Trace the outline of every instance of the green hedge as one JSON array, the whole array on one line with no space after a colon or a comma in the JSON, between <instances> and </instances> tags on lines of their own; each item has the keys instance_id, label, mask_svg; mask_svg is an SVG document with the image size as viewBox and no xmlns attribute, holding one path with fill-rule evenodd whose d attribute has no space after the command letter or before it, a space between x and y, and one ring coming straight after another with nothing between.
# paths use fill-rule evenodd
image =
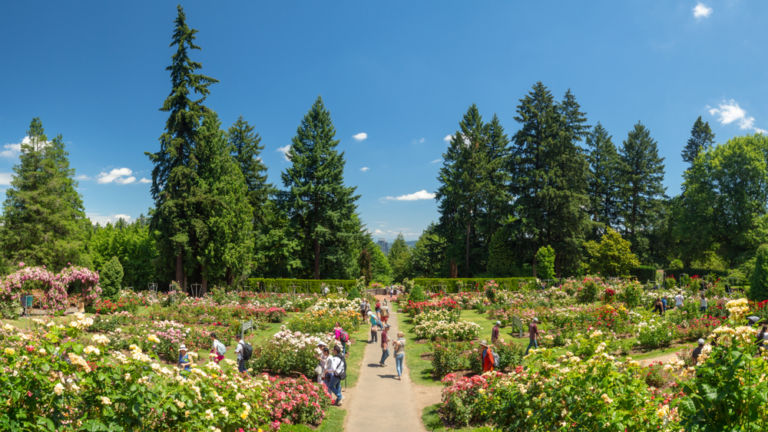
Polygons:
<instances>
[{"instance_id":1,"label":"green hedge","mask_svg":"<svg viewBox=\"0 0 768 432\"><path fill-rule=\"evenodd\" d=\"M343 287L346 292L356 285L356 280L336 279L286 279L264 278L249 278L247 281L247 289L260 292L293 293L295 288L295 293L322 293L322 284L328 285L331 293L335 293L337 287Z\"/></svg>"},{"instance_id":2,"label":"green hedge","mask_svg":"<svg viewBox=\"0 0 768 432\"><path fill-rule=\"evenodd\" d=\"M676 280L680 280L680 275L685 274L689 276L697 275L703 278L705 276L709 274L713 274L719 277L726 276L727 272L706 269L688 268L673 270L665 270L665 276L673 275ZM636 277L639 281L644 283L646 282L655 280L657 268L652 266L641 266L630 270L630 275Z\"/></svg>"},{"instance_id":3,"label":"green hedge","mask_svg":"<svg viewBox=\"0 0 768 432\"><path fill-rule=\"evenodd\" d=\"M426 290L434 292L443 291L450 293L454 293L459 291L459 284L462 284L461 291L474 291L482 288L486 282L492 280L499 284L500 289L515 291L520 289L522 284L523 285L536 279L532 277L489 278L417 278L413 279L414 284L420 286Z\"/></svg>"}]
</instances>

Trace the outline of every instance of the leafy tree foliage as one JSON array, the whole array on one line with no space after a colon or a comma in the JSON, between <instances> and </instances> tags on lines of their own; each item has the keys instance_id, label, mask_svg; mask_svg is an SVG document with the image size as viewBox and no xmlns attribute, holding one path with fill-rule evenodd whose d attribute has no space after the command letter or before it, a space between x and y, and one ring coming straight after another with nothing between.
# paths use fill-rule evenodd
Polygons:
<instances>
[{"instance_id":1,"label":"leafy tree foliage","mask_svg":"<svg viewBox=\"0 0 768 432\"><path fill-rule=\"evenodd\" d=\"M406 243L402 234L399 234L389 250L388 259L392 271L393 279L396 281L402 281L410 272L409 267L411 253L410 249Z\"/></svg>"},{"instance_id":2,"label":"leafy tree foliage","mask_svg":"<svg viewBox=\"0 0 768 432\"><path fill-rule=\"evenodd\" d=\"M380 248L371 241L370 242L368 248L371 255L371 265L372 279L373 281L388 284L392 281L392 269L386 256Z\"/></svg>"},{"instance_id":3,"label":"leafy tree foliage","mask_svg":"<svg viewBox=\"0 0 768 432\"><path fill-rule=\"evenodd\" d=\"M762 244L757 250L755 265L750 281L750 288L748 292L748 295L751 300L761 301L768 299L768 244Z\"/></svg>"},{"instance_id":4,"label":"leafy tree foliage","mask_svg":"<svg viewBox=\"0 0 768 432\"><path fill-rule=\"evenodd\" d=\"M354 194L355 188L345 186L343 181L344 155L336 150L338 144L329 112L326 108L319 96L303 119L287 155L292 164L281 176L286 189L283 202L293 235L300 241L299 258L301 262L301 275L315 278L343 276L350 273L349 263L354 263L357 255L349 256L352 247L361 237L361 227L355 213L358 196Z\"/></svg>"},{"instance_id":5,"label":"leafy tree foliage","mask_svg":"<svg viewBox=\"0 0 768 432\"><path fill-rule=\"evenodd\" d=\"M102 289L102 296L109 298L115 298L115 297L121 288L124 275L124 271L119 259L114 255L103 267L99 274L100 278L100 285Z\"/></svg>"},{"instance_id":6,"label":"leafy tree foliage","mask_svg":"<svg viewBox=\"0 0 768 432\"><path fill-rule=\"evenodd\" d=\"M27 133L29 140L22 143L19 163L15 166L10 188L6 190L6 199L3 206L2 227L0 233L4 258L12 263L24 262L30 265L44 265L54 270L62 269L70 262L78 264L90 264L84 247L89 223L85 216L81 196L75 189L74 170L70 168L68 157L61 134L49 142L39 118L34 118Z\"/></svg>"},{"instance_id":7,"label":"leafy tree foliage","mask_svg":"<svg viewBox=\"0 0 768 432\"><path fill-rule=\"evenodd\" d=\"M702 117L699 116L692 127L691 136L688 140L686 145L681 153L682 159L686 162L693 164L697 156L704 151L708 150L715 141L715 136L707 122L702 121Z\"/></svg>"},{"instance_id":8,"label":"leafy tree foliage","mask_svg":"<svg viewBox=\"0 0 768 432\"><path fill-rule=\"evenodd\" d=\"M439 233L438 227L434 224L430 224L421 235L417 241L411 253L409 268L412 275L424 277L436 277L448 275L445 270L446 264L445 249L446 251L446 241Z\"/></svg>"},{"instance_id":9,"label":"leafy tree foliage","mask_svg":"<svg viewBox=\"0 0 768 432\"><path fill-rule=\"evenodd\" d=\"M154 235L150 232L148 219L141 215L138 219L130 224L121 219L113 224L109 223L102 227L97 225L92 231L87 243L87 248L95 268L100 271L104 270L106 264L113 257L117 257L124 271L123 285L136 289L145 289L149 283L158 281L156 271L158 260L158 251Z\"/></svg>"},{"instance_id":10,"label":"leafy tree foliage","mask_svg":"<svg viewBox=\"0 0 768 432\"><path fill-rule=\"evenodd\" d=\"M631 246L629 242L621 237L619 233L611 228L607 228L599 243L594 241L589 241L585 243L585 248L590 257L589 266L590 271L608 276L619 276L628 275L630 269L640 265L640 262L635 254L631 253Z\"/></svg>"},{"instance_id":11,"label":"leafy tree foliage","mask_svg":"<svg viewBox=\"0 0 768 432\"><path fill-rule=\"evenodd\" d=\"M660 219L665 189L663 185L664 169L663 159L659 155L656 141L651 137L650 132L643 124L637 123L622 145L620 153L621 162L621 198L619 209L625 237L631 242L636 253L642 258L647 258L651 255L649 235L658 225Z\"/></svg>"}]
</instances>

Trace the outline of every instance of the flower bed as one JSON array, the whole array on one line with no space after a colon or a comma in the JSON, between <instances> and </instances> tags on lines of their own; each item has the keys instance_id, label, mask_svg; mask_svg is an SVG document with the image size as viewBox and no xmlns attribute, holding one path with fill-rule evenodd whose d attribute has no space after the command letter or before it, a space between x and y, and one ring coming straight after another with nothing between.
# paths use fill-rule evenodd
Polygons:
<instances>
[{"instance_id":1,"label":"flower bed","mask_svg":"<svg viewBox=\"0 0 768 432\"><path fill-rule=\"evenodd\" d=\"M317 385L309 380L303 375L297 378L281 378L265 375L269 383L264 394L266 405L269 409L269 414L274 426L281 424L297 424L320 425L331 402L331 397L324 385Z\"/></svg>"},{"instance_id":2,"label":"flower bed","mask_svg":"<svg viewBox=\"0 0 768 432\"><path fill-rule=\"evenodd\" d=\"M317 357L320 353L317 347L318 343L322 342L332 348L335 339L329 334L308 334L296 331L290 331L284 325L280 331L262 345L254 348L253 369L284 375L299 374L311 377L316 377L315 370L317 363Z\"/></svg>"},{"instance_id":3,"label":"flower bed","mask_svg":"<svg viewBox=\"0 0 768 432\"><path fill-rule=\"evenodd\" d=\"M455 322L441 321L425 321L420 324L415 326L413 330L418 339L458 341L467 341L477 339L479 335L480 325L470 321L459 321Z\"/></svg>"}]
</instances>

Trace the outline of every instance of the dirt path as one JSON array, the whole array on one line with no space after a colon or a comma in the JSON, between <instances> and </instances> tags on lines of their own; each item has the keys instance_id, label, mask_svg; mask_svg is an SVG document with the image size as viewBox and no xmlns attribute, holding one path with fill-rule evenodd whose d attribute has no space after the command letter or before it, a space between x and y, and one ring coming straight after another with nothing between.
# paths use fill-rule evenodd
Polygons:
<instances>
[{"instance_id":1,"label":"dirt path","mask_svg":"<svg viewBox=\"0 0 768 432\"><path fill-rule=\"evenodd\" d=\"M424 406L439 402L439 393L436 401L429 402L434 395L427 392L424 387L414 385L409 377L407 364L409 356L405 357L402 380L396 380L395 360L393 354L388 358L384 367L379 366L381 352L380 343L371 343L365 349L360 375L357 385L349 391L349 397L345 396L344 400L348 413L345 423L345 430L349 432L384 432L403 431L426 432L421 420L421 412ZM389 330L390 340L395 340L398 329L398 321L395 309L391 304L389 322L391 326ZM390 354L394 351L390 345Z\"/></svg>"},{"instance_id":2,"label":"dirt path","mask_svg":"<svg viewBox=\"0 0 768 432\"><path fill-rule=\"evenodd\" d=\"M677 353L683 351L681 348L681 351L668 353L653 357L642 359L637 362L643 366L647 366L653 363L658 362L665 363L674 360L678 359Z\"/></svg>"}]
</instances>

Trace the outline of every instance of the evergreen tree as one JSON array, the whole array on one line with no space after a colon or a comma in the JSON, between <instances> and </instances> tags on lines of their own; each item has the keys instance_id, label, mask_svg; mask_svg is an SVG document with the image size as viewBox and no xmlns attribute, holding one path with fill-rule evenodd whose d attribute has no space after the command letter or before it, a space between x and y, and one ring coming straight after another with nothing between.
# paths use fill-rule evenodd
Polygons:
<instances>
[{"instance_id":1,"label":"evergreen tree","mask_svg":"<svg viewBox=\"0 0 768 432\"><path fill-rule=\"evenodd\" d=\"M122 286L124 271L119 259L114 255L110 260L106 262L100 272L100 285L102 289L102 296L106 298L115 298Z\"/></svg>"},{"instance_id":2,"label":"evergreen tree","mask_svg":"<svg viewBox=\"0 0 768 432\"><path fill-rule=\"evenodd\" d=\"M322 100L320 96L303 119L288 153L291 165L282 175L283 184L287 189L284 203L287 215L294 234L300 243L299 255L304 270L303 275L318 279L322 276L334 275L341 271L348 274L348 264L355 259L348 257L350 246L354 244L361 234L361 227L355 215L357 195L354 195L355 187L345 187L343 180L344 154L335 150L338 144L329 111L325 109Z\"/></svg>"},{"instance_id":3,"label":"evergreen tree","mask_svg":"<svg viewBox=\"0 0 768 432\"><path fill-rule=\"evenodd\" d=\"M368 286L372 280L372 259L371 254L367 248L363 248L358 258L358 264L360 272L360 276L364 278L365 286Z\"/></svg>"},{"instance_id":4,"label":"evergreen tree","mask_svg":"<svg viewBox=\"0 0 768 432\"><path fill-rule=\"evenodd\" d=\"M159 233L158 244L161 257L173 258L173 262L162 263L164 267L175 270L173 278L185 287L187 282L186 273L197 268L196 251L191 249L190 238L194 229L188 215L194 214L194 204L189 201L193 189L199 180L194 168L193 152L196 144L196 136L204 114L208 109L202 104L210 91L207 87L218 81L197 72L203 66L189 57L190 51L201 49L194 42L197 31L188 27L183 8L179 5L171 46L176 46L171 65L166 68L170 73L172 88L161 109L169 114L164 133L160 136L160 151L147 154L153 164L151 193L155 202L155 210L152 214L152 229Z\"/></svg>"},{"instance_id":5,"label":"evergreen tree","mask_svg":"<svg viewBox=\"0 0 768 432\"><path fill-rule=\"evenodd\" d=\"M74 170L69 167L68 155L64 148L64 142L60 135L48 142L40 118L34 118L27 133L29 140L22 143L19 163L15 166L11 187L7 189L2 220L2 246L4 258L12 263L23 261L29 265L44 265L56 271L69 263L88 264L85 243L89 223L85 216L81 196L75 189L77 184L73 179Z\"/></svg>"},{"instance_id":6,"label":"evergreen tree","mask_svg":"<svg viewBox=\"0 0 768 432\"><path fill-rule=\"evenodd\" d=\"M261 137L254 131L254 127L249 125L241 116L228 130L227 138L232 149L233 155L237 161L244 176L248 191L248 200L253 209L254 231L260 233L263 229L267 218L266 211L270 210L266 204L273 190L272 185L267 182L267 168L260 158L260 154L264 147L261 143Z\"/></svg>"},{"instance_id":7,"label":"evergreen tree","mask_svg":"<svg viewBox=\"0 0 768 432\"><path fill-rule=\"evenodd\" d=\"M302 264L299 258L300 243L292 234L287 214L283 209L286 205L279 205L276 200L284 198L285 193L277 193L275 199L268 200L264 205L265 223L260 232L256 233L256 238L254 262L254 270L255 274L265 277L287 278L297 276Z\"/></svg>"},{"instance_id":8,"label":"evergreen tree","mask_svg":"<svg viewBox=\"0 0 768 432\"><path fill-rule=\"evenodd\" d=\"M440 236L438 227L434 224L430 224L421 235L417 241L412 251L409 266L410 274L417 277L440 277L448 275L445 270L446 262L446 242L444 238Z\"/></svg>"},{"instance_id":9,"label":"evergreen tree","mask_svg":"<svg viewBox=\"0 0 768 432\"><path fill-rule=\"evenodd\" d=\"M762 301L768 299L768 245L764 244L757 249L754 271L752 273L750 280L750 286L748 292L748 297L754 301Z\"/></svg>"},{"instance_id":10,"label":"evergreen tree","mask_svg":"<svg viewBox=\"0 0 768 432\"><path fill-rule=\"evenodd\" d=\"M368 248L371 255L371 263L372 281L388 284L392 282L392 269L386 256L380 248L370 240Z\"/></svg>"},{"instance_id":11,"label":"evergreen tree","mask_svg":"<svg viewBox=\"0 0 768 432\"><path fill-rule=\"evenodd\" d=\"M521 123L521 127L514 137L514 155L510 169L514 172L511 191L515 198L515 212L520 258L527 261L542 245L551 245L558 253L556 264L558 271L574 272L578 267L583 239L590 224L583 209L588 205L586 191L587 162L579 143L586 131L584 116L571 93L566 93L563 103L556 103L551 92L539 81L519 103L515 120Z\"/></svg>"},{"instance_id":12,"label":"evergreen tree","mask_svg":"<svg viewBox=\"0 0 768 432\"><path fill-rule=\"evenodd\" d=\"M509 226L498 229L493 235L489 247L489 254L487 270L488 274L498 277L515 275L518 272L515 263L515 256L511 245L513 241Z\"/></svg>"},{"instance_id":13,"label":"evergreen tree","mask_svg":"<svg viewBox=\"0 0 768 432\"><path fill-rule=\"evenodd\" d=\"M590 150L587 157L590 169L587 191L590 203L589 209L592 220L598 224L600 230L604 231L608 228L617 227L619 223L618 209L620 190L620 161L616 147L606 129L598 122L592 131L587 137L586 144Z\"/></svg>"},{"instance_id":14,"label":"evergreen tree","mask_svg":"<svg viewBox=\"0 0 768 432\"><path fill-rule=\"evenodd\" d=\"M699 116L692 127L691 136L688 140L686 145L682 151L681 154L683 161L692 164L698 155L703 151L707 150L714 142L715 136L707 122L702 121L702 117Z\"/></svg>"},{"instance_id":15,"label":"evergreen tree","mask_svg":"<svg viewBox=\"0 0 768 432\"><path fill-rule=\"evenodd\" d=\"M400 282L408 276L410 272L408 266L410 262L410 257L411 253L409 248L404 239L403 235L399 234L393 243L388 255L388 259L393 275L393 279L398 282Z\"/></svg>"},{"instance_id":16,"label":"evergreen tree","mask_svg":"<svg viewBox=\"0 0 768 432\"><path fill-rule=\"evenodd\" d=\"M643 124L637 123L624 142L620 151L621 165L621 181L622 189L621 194L620 213L624 231L624 237L631 242L634 250L642 260L647 259L650 253L649 237L660 220L660 212L665 190L663 185L664 169L663 158L658 156L657 142L651 137L650 132Z\"/></svg>"},{"instance_id":17,"label":"evergreen tree","mask_svg":"<svg viewBox=\"0 0 768 432\"><path fill-rule=\"evenodd\" d=\"M121 219L114 223L108 223L103 227L95 226L90 235L87 248L95 268L101 271L109 260L113 257L117 257L124 270L123 282L125 286L140 289L146 288L150 282L156 282L156 269L158 257L158 250L153 236L149 229L149 220L142 215L130 224Z\"/></svg>"},{"instance_id":18,"label":"evergreen tree","mask_svg":"<svg viewBox=\"0 0 768 432\"><path fill-rule=\"evenodd\" d=\"M193 166L199 180L188 199L194 212L188 216L193 229L190 236L190 245L200 269L194 273L200 277L205 291L208 282L233 284L234 279L249 275L254 244L252 219L253 212L248 199L248 189L239 165L231 155L231 148L227 143L217 115L212 111L206 111L202 124L198 131L192 154Z\"/></svg>"}]
</instances>

